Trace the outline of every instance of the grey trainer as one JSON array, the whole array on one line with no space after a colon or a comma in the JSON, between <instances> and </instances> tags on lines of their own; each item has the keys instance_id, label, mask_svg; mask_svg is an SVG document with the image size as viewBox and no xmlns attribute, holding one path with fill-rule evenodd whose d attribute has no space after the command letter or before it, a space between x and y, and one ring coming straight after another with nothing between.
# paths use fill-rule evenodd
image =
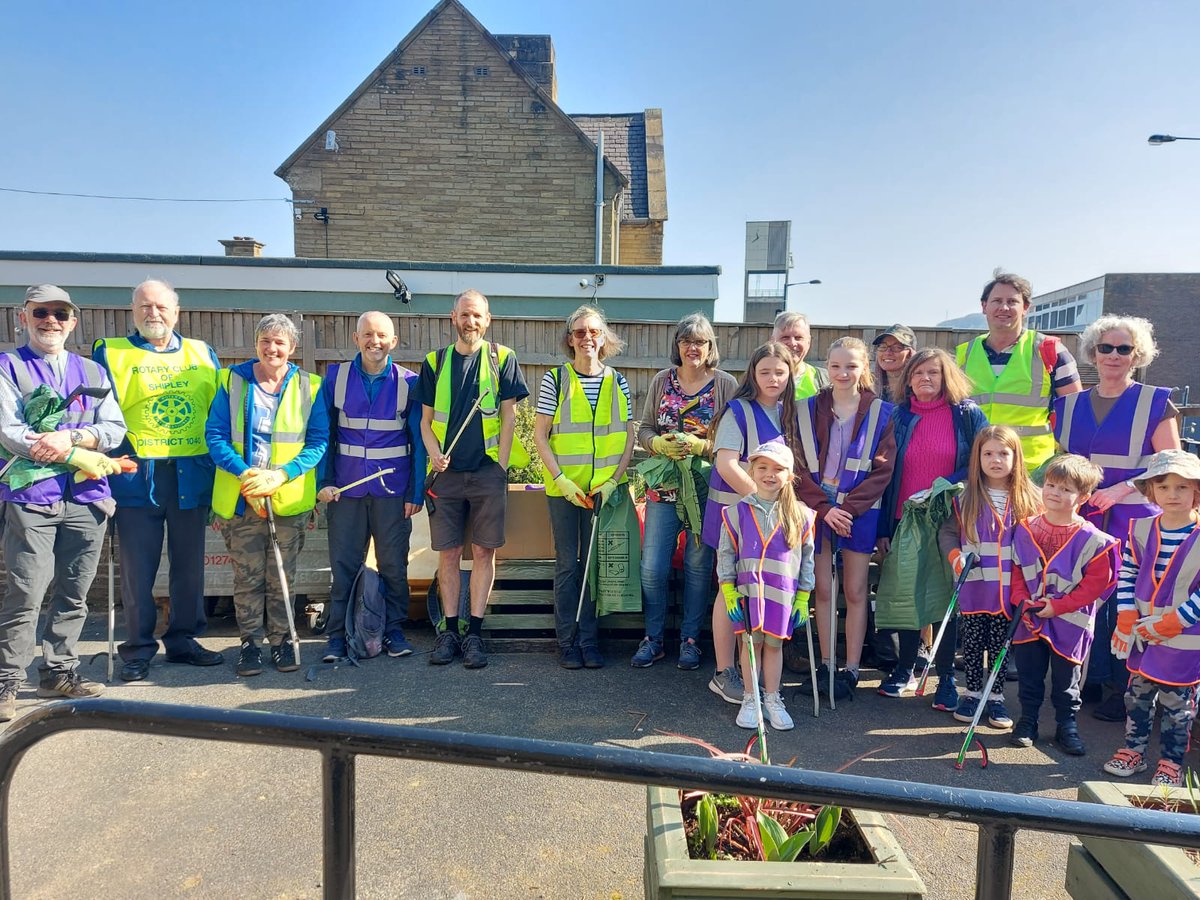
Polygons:
<instances>
[{"instance_id":1,"label":"grey trainer","mask_svg":"<svg viewBox=\"0 0 1200 900\"><path fill-rule=\"evenodd\" d=\"M744 683L738 670L734 665L715 673L708 684L709 690L727 702L733 704L741 704L745 690Z\"/></svg>"}]
</instances>

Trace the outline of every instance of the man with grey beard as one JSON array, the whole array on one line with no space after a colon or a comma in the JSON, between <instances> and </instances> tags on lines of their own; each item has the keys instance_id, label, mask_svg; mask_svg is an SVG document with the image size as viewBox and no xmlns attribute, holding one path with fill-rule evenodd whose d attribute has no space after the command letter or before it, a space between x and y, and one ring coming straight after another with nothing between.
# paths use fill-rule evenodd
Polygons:
<instances>
[{"instance_id":1,"label":"man with grey beard","mask_svg":"<svg viewBox=\"0 0 1200 900\"><path fill-rule=\"evenodd\" d=\"M108 370L129 433L116 452L137 458L138 471L109 479L117 508L115 520L120 549L121 588L127 639L117 648L124 662L119 675L123 681L145 680L159 645L154 635L157 613L152 593L166 531L170 581L168 627L161 637L168 662L210 667L224 662L221 654L204 648L195 640L207 627L204 605L204 548L215 471L203 436L220 366L216 353L203 341L184 338L175 330L179 317L179 299L173 288L163 281L148 280L133 290L132 311L135 330L129 337L97 340L92 358Z\"/></svg>"}]
</instances>

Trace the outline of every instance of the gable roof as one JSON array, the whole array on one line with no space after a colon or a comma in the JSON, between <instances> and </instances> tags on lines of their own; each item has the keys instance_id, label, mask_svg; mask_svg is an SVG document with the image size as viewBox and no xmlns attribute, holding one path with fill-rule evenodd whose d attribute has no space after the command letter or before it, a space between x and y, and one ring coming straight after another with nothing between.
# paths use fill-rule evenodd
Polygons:
<instances>
[{"instance_id":1,"label":"gable roof","mask_svg":"<svg viewBox=\"0 0 1200 900\"><path fill-rule=\"evenodd\" d=\"M545 105L548 111L568 126L577 136L583 145L594 155L597 149L596 145L571 117L567 115L537 82L502 46L488 30L457 0L441 0L367 77L297 148L274 172L278 177L286 179L286 174L312 144L321 138L387 70L438 16L451 7L461 13L465 20L477 29L496 53ZM604 165L623 187L629 187L629 178L607 157Z\"/></svg>"}]
</instances>

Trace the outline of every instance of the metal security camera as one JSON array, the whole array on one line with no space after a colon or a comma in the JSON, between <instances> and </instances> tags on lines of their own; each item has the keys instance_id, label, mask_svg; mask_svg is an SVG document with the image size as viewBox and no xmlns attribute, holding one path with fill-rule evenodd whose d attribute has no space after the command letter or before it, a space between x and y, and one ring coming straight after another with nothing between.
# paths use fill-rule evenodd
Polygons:
<instances>
[{"instance_id":1,"label":"metal security camera","mask_svg":"<svg viewBox=\"0 0 1200 900\"><path fill-rule=\"evenodd\" d=\"M579 280L579 286L581 289L585 289L591 286L590 282L585 278Z\"/></svg>"},{"instance_id":2,"label":"metal security camera","mask_svg":"<svg viewBox=\"0 0 1200 900\"><path fill-rule=\"evenodd\" d=\"M390 286L393 288L394 298L404 304L409 304L412 299L412 293L401 277L394 270L386 270L385 276Z\"/></svg>"}]
</instances>

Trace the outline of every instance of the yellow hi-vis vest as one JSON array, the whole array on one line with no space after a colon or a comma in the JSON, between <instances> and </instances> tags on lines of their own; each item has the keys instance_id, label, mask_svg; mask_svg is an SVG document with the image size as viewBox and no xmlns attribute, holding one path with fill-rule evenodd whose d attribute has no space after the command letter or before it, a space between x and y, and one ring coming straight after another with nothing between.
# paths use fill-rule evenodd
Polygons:
<instances>
[{"instance_id":1,"label":"yellow hi-vis vest","mask_svg":"<svg viewBox=\"0 0 1200 900\"><path fill-rule=\"evenodd\" d=\"M629 405L624 393L620 389L613 369L605 366L599 395L594 413L573 366L565 365L557 369L558 400L549 435L549 445L562 473L588 494L612 478L625 451L628 439ZM547 496L563 496L547 470L544 477ZM622 473L620 484L627 481L626 473Z\"/></svg>"},{"instance_id":2,"label":"yellow hi-vis vest","mask_svg":"<svg viewBox=\"0 0 1200 900\"><path fill-rule=\"evenodd\" d=\"M279 468L296 457L304 449L307 424L321 381L320 376L299 371L289 380L281 398L272 426L270 467ZM245 416L246 404L245 399L251 385L241 376L227 367L219 372L219 384L228 391L232 447L245 459L247 440ZM312 510L316 501L316 475L314 467L299 478L287 482L271 497L273 510L278 515L295 515ZM235 514L241 486L239 479L231 473L217 467L213 492L212 510L219 516L230 520Z\"/></svg>"},{"instance_id":3,"label":"yellow hi-vis vest","mask_svg":"<svg viewBox=\"0 0 1200 900\"><path fill-rule=\"evenodd\" d=\"M93 346L93 353L103 348L111 380L126 424L128 437L136 456L149 459L199 456L207 453L204 433L208 410L216 391L217 371L208 347L204 342L184 338L179 349L171 352L157 352L140 348L127 338L98 339Z\"/></svg>"},{"instance_id":4,"label":"yellow hi-vis vest","mask_svg":"<svg viewBox=\"0 0 1200 900\"><path fill-rule=\"evenodd\" d=\"M804 369L803 374L794 380L795 390L795 400L800 401L815 395L820 389L817 377L817 371L815 367L803 362Z\"/></svg>"},{"instance_id":5,"label":"yellow hi-vis vest","mask_svg":"<svg viewBox=\"0 0 1200 900\"><path fill-rule=\"evenodd\" d=\"M991 424L1009 426L1020 438L1027 467L1032 470L1051 457L1055 448L1055 440L1051 429L1048 406L1053 383L1039 352L1040 335L1027 329L1012 348L1009 361L1000 375L995 376L983 345L986 336L977 337L973 341L958 345L956 353L958 363L973 384L972 397L981 408Z\"/></svg>"},{"instance_id":6,"label":"yellow hi-vis vest","mask_svg":"<svg viewBox=\"0 0 1200 900\"><path fill-rule=\"evenodd\" d=\"M479 378L478 385L479 396L483 398L479 406L486 456L499 463L499 438L501 427L499 412L499 371L513 350L502 345L485 343L476 354L484 354L478 365ZM444 453L448 445L447 434L451 405L450 355L455 350L453 345L439 351L427 353L426 361L437 376L433 417L430 427ZM529 464L530 459L527 451L514 434L508 467L519 469ZM490 354L494 349L495 357Z\"/></svg>"}]
</instances>

